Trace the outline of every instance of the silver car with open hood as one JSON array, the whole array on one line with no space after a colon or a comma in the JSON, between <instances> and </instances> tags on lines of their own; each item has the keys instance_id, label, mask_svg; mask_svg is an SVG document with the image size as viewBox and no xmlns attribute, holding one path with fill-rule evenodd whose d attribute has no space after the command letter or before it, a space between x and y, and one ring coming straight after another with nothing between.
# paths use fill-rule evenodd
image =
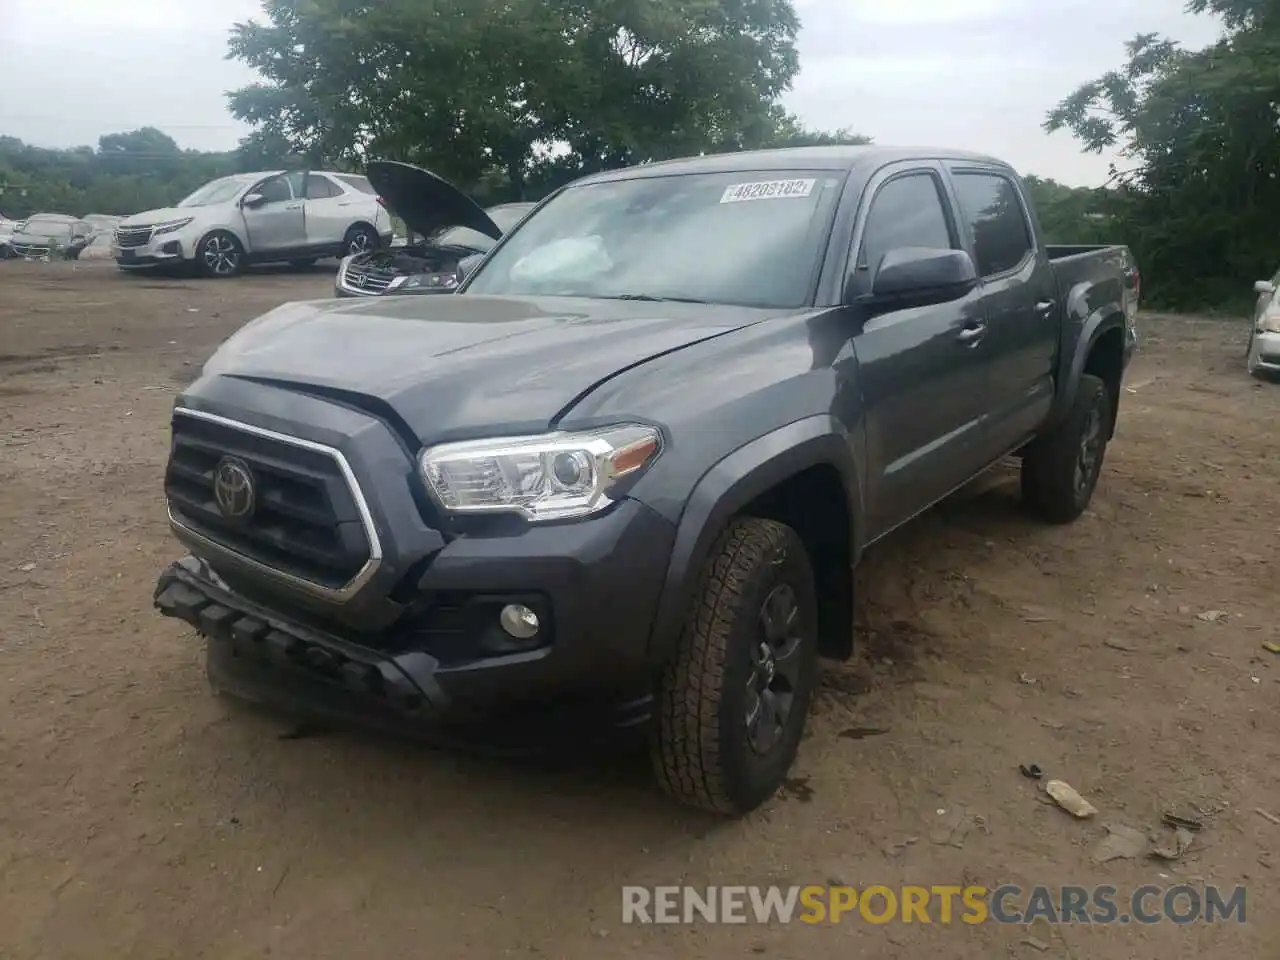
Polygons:
<instances>
[{"instance_id":1,"label":"silver car with open hood","mask_svg":"<svg viewBox=\"0 0 1280 960\"><path fill-rule=\"evenodd\" d=\"M362 252L343 259L335 280L336 297L367 297L394 294L432 294L453 293L470 267L480 260L493 246L534 208L535 203L509 203L483 209L446 180L424 169L395 161L371 161L366 174L387 207L404 220L409 229L423 239L406 245Z\"/></svg>"}]
</instances>

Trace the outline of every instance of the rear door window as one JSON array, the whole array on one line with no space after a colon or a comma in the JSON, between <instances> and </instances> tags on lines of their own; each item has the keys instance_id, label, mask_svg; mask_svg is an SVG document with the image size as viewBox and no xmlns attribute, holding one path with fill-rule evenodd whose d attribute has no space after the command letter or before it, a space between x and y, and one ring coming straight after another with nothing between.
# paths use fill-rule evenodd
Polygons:
<instances>
[{"instance_id":1,"label":"rear door window","mask_svg":"<svg viewBox=\"0 0 1280 960\"><path fill-rule=\"evenodd\" d=\"M336 197L342 195L340 188L325 176L309 173L306 177L306 199L324 199Z\"/></svg>"},{"instance_id":2,"label":"rear door window","mask_svg":"<svg viewBox=\"0 0 1280 960\"><path fill-rule=\"evenodd\" d=\"M365 176L339 174L335 177L347 186L365 194L376 195L377 192Z\"/></svg>"},{"instance_id":3,"label":"rear door window","mask_svg":"<svg viewBox=\"0 0 1280 960\"><path fill-rule=\"evenodd\" d=\"M1008 177L992 173L965 172L953 175L961 208L968 223L973 240L978 271L983 278L998 275L1018 267L1033 251L1034 247L1021 197L1017 189Z\"/></svg>"}]
</instances>

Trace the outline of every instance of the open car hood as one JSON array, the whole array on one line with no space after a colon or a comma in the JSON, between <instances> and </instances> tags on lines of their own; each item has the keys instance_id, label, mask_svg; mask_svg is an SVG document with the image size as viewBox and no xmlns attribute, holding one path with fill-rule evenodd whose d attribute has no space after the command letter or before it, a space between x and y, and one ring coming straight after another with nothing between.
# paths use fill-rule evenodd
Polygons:
<instances>
[{"instance_id":1,"label":"open car hood","mask_svg":"<svg viewBox=\"0 0 1280 960\"><path fill-rule=\"evenodd\" d=\"M441 229L460 226L475 230L495 240L501 239L502 232L482 208L447 181L420 167L396 161L377 160L367 163L366 174L371 184L386 203L416 233L427 237Z\"/></svg>"}]
</instances>

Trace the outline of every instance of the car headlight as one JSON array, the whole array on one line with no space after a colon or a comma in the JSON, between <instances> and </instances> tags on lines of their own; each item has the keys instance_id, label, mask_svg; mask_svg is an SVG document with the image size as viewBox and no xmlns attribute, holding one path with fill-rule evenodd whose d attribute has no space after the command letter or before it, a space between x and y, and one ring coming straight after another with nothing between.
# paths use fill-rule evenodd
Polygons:
<instances>
[{"instance_id":1,"label":"car headlight","mask_svg":"<svg viewBox=\"0 0 1280 960\"><path fill-rule=\"evenodd\" d=\"M388 289L408 290L421 289L449 289L457 286L459 281L456 272L435 272L409 275L410 276L397 278L391 284Z\"/></svg>"},{"instance_id":2,"label":"car headlight","mask_svg":"<svg viewBox=\"0 0 1280 960\"><path fill-rule=\"evenodd\" d=\"M515 512L533 521L579 518L599 512L614 502L609 494L619 482L648 467L659 454L663 443L659 430L649 426L626 424L589 431L447 443L423 451L420 462L423 476L438 501L448 511L461 514Z\"/></svg>"},{"instance_id":3,"label":"car headlight","mask_svg":"<svg viewBox=\"0 0 1280 960\"><path fill-rule=\"evenodd\" d=\"M1258 320L1257 327L1260 332L1273 333L1280 333L1280 312L1267 311Z\"/></svg>"},{"instance_id":4,"label":"car headlight","mask_svg":"<svg viewBox=\"0 0 1280 960\"><path fill-rule=\"evenodd\" d=\"M156 235L179 231L193 222L194 217L189 217L183 219L165 222L158 225L154 228L153 234Z\"/></svg>"}]
</instances>

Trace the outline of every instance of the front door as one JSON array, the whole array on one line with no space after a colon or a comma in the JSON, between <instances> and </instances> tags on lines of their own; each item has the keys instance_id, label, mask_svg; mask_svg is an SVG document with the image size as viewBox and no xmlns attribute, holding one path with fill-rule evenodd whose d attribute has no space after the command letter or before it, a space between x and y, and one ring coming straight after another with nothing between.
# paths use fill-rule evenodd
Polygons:
<instances>
[{"instance_id":1,"label":"front door","mask_svg":"<svg viewBox=\"0 0 1280 960\"><path fill-rule=\"evenodd\" d=\"M277 175L258 184L249 193L260 194L266 202L256 207L243 207L243 214L250 245L250 255L260 259L262 255L299 250L306 246L306 232L303 200L295 195L289 178Z\"/></svg>"},{"instance_id":2,"label":"front door","mask_svg":"<svg viewBox=\"0 0 1280 960\"><path fill-rule=\"evenodd\" d=\"M991 358L987 460L995 460L1028 440L1046 419L1054 399L1063 305L1059 303L1055 277L1044 250L1037 248L1024 199L1013 179L999 170L955 166L949 171L975 263L982 280L983 307L987 325L987 349Z\"/></svg>"},{"instance_id":3,"label":"front door","mask_svg":"<svg viewBox=\"0 0 1280 960\"><path fill-rule=\"evenodd\" d=\"M867 463L866 502L870 540L880 537L967 480L982 467L989 356L985 348L981 293L977 290L951 302L874 313L864 318L853 340L866 419ZM881 258L890 250L908 247L962 249L960 235L947 203L940 169L931 166L897 171L875 186L855 262L854 290L868 291Z\"/></svg>"}]
</instances>

